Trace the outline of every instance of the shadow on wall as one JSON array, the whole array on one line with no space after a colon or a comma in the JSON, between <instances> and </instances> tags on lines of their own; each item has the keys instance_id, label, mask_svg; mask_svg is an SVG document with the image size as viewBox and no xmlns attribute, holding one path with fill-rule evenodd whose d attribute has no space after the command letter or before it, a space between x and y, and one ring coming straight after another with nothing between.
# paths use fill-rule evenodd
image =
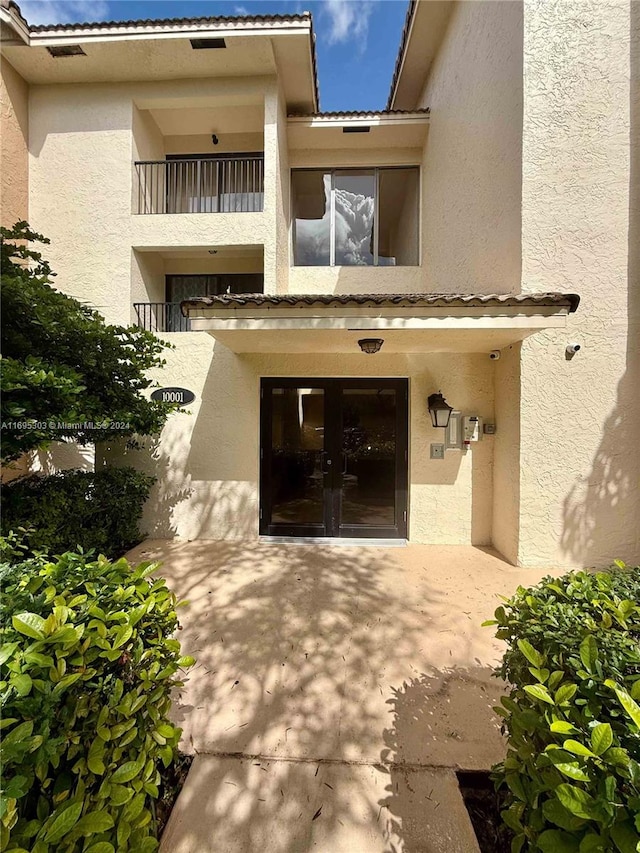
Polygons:
<instances>
[{"instance_id":1,"label":"shadow on wall","mask_svg":"<svg viewBox=\"0 0 640 853\"><path fill-rule=\"evenodd\" d=\"M422 652L436 654L439 637L425 650L425 636L450 605L427 569L402 583L403 563L385 551L385 572L381 572L379 549L321 550L295 546L212 543L192 543L180 560L180 545L164 544L162 557L171 568L171 587L190 604L181 637L184 649L198 660L186 687L175 706L177 722L184 727L184 740L198 753L214 752L219 760L204 763L198 788L207 794L198 804L198 822L210 828L210 848L237 852L264 848L268 837L270 853L311 850L319 832L325 842L323 849L343 849L329 842L344 824L391 830L393 821L379 805L381 783L372 793L336 771L332 762L377 763L391 683L404 679ZM473 653L467 615L453 612L450 625L464 644L459 653L470 660ZM184 850L194 843L199 829L186 820L179 830ZM491 702L484 694L470 707L476 724L480 707ZM276 764L257 755L296 759ZM392 702L407 716L399 693ZM423 702L417 686L410 701ZM132 559L146 556L141 545ZM365 844L350 849L379 849ZM195 806L185 801L183 811ZM440 654L450 654L443 644ZM401 813L402 802L393 803Z\"/></svg>"},{"instance_id":2,"label":"shadow on wall","mask_svg":"<svg viewBox=\"0 0 640 853\"><path fill-rule=\"evenodd\" d=\"M589 475L585 481L574 486L564 502L563 548L580 564L602 566L617 558L636 563L640 558L640 240L640 3L630 3L631 42L630 55L631 80L630 85L630 152L628 258L627 290L628 294L628 317L626 370L618 385L616 405L604 425L602 438ZM612 543L616 543L616 552L612 553Z\"/></svg>"}]
</instances>

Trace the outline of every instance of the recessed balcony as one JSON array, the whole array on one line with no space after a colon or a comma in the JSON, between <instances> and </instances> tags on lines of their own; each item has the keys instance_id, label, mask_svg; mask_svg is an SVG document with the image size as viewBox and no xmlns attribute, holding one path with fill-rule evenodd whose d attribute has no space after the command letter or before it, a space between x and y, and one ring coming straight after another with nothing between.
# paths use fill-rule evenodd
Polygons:
<instances>
[{"instance_id":1,"label":"recessed balcony","mask_svg":"<svg viewBox=\"0 0 640 853\"><path fill-rule=\"evenodd\" d=\"M264 204L264 156L262 152L248 155L236 156L221 155L216 157L170 156L163 160L143 160L135 162L134 210L135 214L184 214L262 212Z\"/></svg>"},{"instance_id":2,"label":"recessed balcony","mask_svg":"<svg viewBox=\"0 0 640 853\"><path fill-rule=\"evenodd\" d=\"M132 322L141 328L156 333L191 332L191 322L181 314L180 303L186 299L227 294L253 294L262 293L264 289L264 260L261 246L219 246L211 249L166 249L154 251L136 251L132 286L133 292L140 295L142 301L133 301Z\"/></svg>"}]
</instances>

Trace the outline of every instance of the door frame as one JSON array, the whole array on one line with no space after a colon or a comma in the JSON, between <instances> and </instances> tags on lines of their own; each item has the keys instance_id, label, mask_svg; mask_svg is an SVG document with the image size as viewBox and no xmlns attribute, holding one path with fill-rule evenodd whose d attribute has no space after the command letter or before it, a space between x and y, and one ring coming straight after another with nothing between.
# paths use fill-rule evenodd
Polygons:
<instances>
[{"instance_id":1,"label":"door frame","mask_svg":"<svg viewBox=\"0 0 640 853\"><path fill-rule=\"evenodd\" d=\"M338 378L310 377L260 377L260 434L259 535L310 538L406 539L408 527L409 401L409 378L342 377ZM341 523L342 471L338 461L341 457L342 409L338 401L343 389L355 389L380 388L393 388L396 393L396 420L395 429L396 447L395 470L395 525L345 525ZM324 393L325 451L332 462L332 470L324 472L323 490L325 511L325 518L322 524L300 524L270 523L272 493L270 453L272 443L271 388L321 387ZM335 421L327 428L330 405L335 405Z\"/></svg>"}]
</instances>

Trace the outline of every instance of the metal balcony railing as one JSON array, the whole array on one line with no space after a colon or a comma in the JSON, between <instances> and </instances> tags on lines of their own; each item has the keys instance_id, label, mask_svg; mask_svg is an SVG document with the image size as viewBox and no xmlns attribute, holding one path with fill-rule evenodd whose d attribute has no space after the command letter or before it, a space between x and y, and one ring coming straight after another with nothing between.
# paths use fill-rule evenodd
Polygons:
<instances>
[{"instance_id":1,"label":"metal balcony railing","mask_svg":"<svg viewBox=\"0 0 640 853\"><path fill-rule=\"evenodd\" d=\"M179 332L190 331L190 321L182 315L179 302L173 303L160 302L162 303L134 303L134 309L136 313L138 327L153 332Z\"/></svg>"},{"instance_id":2,"label":"metal balcony railing","mask_svg":"<svg viewBox=\"0 0 640 853\"><path fill-rule=\"evenodd\" d=\"M264 192L264 159L262 155L249 155L239 158L193 159L189 158L157 161L138 161L134 163L137 185L135 193L135 212L139 214L152 214L261 212L263 208Z\"/></svg>"}]
</instances>

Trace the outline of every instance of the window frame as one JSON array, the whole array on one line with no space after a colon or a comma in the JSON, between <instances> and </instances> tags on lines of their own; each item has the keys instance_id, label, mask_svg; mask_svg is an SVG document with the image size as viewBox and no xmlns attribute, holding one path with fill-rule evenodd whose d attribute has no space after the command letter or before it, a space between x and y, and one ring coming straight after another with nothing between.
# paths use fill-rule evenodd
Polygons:
<instances>
[{"instance_id":1,"label":"window frame","mask_svg":"<svg viewBox=\"0 0 640 853\"><path fill-rule=\"evenodd\" d=\"M405 268L420 267L421 227L421 164L409 163L384 166L354 165L335 167L312 166L294 167L290 169L291 219L291 261L293 267L342 268L382 267L387 268L391 266ZM374 203L373 264L367 265L336 264L336 239L335 228L336 218L335 195L335 183L336 173L345 172L364 172L372 170L374 179ZM396 170L415 170L417 185L416 199L417 257L415 264L380 265L379 260L379 224L380 172ZM305 265L296 263L296 213L293 186L294 174L299 172L320 172L331 176L329 216L329 264Z\"/></svg>"}]
</instances>

